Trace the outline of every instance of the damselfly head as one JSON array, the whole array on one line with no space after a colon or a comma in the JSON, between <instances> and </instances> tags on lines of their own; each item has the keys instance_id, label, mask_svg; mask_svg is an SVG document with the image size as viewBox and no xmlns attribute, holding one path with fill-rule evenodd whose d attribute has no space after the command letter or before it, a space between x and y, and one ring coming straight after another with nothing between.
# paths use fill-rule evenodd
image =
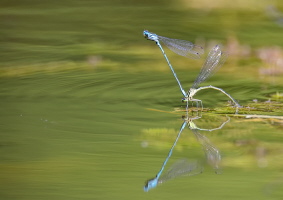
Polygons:
<instances>
[{"instance_id":1,"label":"damselfly head","mask_svg":"<svg viewBox=\"0 0 283 200\"><path fill-rule=\"evenodd\" d=\"M148 30L144 30L143 33L144 36L147 40L149 36L149 31Z\"/></svg>"},{"instance_id":2,"label":"damselfly head","mask_svg":"<svg viewBox=\"0 0 283 200\"><path fill-rule=\"evenodd\" d=\"M158 40L158 35L157 35L154 33L147 31L149 30L144 30L143 33L144 37L149 40L157 42Z\"/></svg>"},{"instance_id":3,"label":"damselfly head","mask_svg":"<svg viewBox=\"0 0 283 200\"><path fill-rule=\"evenodd\" d=\"M182 98L181 102L182 100L182 104L183 103L188 101L188 98Z\"/></svg>"}]
</instances>

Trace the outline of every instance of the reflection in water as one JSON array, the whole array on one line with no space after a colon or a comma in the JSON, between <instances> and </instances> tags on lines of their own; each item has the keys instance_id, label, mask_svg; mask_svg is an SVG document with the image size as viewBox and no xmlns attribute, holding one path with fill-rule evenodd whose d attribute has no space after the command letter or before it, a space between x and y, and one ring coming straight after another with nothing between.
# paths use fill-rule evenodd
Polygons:
<instances>
[{"instance_id":1,"label":"reflection in water","mask_svg":"<svg viewBox=\"0 0 283 200\"><path fill-rule=\"evenodd\" d=\"M189 176L196 175L202 173L203 169L203 164L196 160L189 160L183 159L179 161L172 165L168 171L162 174L165 167L168 161L172 154L173 150L177 143L180 136L186 125L190 128L202 146L205 153L207 162L215 169L215 173L218 174L220 173L219 164L221 160L221 156L219 150L213 145L211 143L208 138L203 135L199 133L199 130L206 131L211 131L221 129L230 119L228 117L227 121L223 122L220 127L212 129L203 129L197 127L193 120L202 118L200 116L196 117L191 117L185 116L187 117L183 117L184 121L176 138L160 170L157 174L156 177L147 181L144 187L144 191L148 191L153 188L154 188L159 184L171 179L173 179L179 176L185 175Z\"/></svg>"},{"instance_id":2,"label":"reflection in water","mask_svg":"<svg viewBox=\"0 0 283 200\"><path fill-rule=\"evenodd\" d=\"M216 147L212 145L208 138L198 132L198 130L207 131L212 131L220 129L228 122L230 121L230 118L228 117L227 121L224 122L220 127L212 129L203 129L199 128L195 125L191 119L189 119L189 127L192 131L202 146L205 153L208 164L209 164L215 169L215 173L220 175L221 171L219 167L219 164L221 160L221 156L219 151Z\"/></svg>"}]
</instances>

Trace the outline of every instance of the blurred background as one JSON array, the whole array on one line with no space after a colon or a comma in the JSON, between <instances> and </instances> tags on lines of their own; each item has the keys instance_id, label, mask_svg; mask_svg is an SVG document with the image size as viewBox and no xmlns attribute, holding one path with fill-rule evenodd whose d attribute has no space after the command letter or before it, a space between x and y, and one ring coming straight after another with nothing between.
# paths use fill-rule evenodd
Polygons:
<instances>
[{"instance_id":1,"label":"blurred background","mask_svg":"<svg viewBox=\"0 0 283 200\"><path fill-rule=\"evenodd\" d=\"M182 95L159 49L154 42L144 39L142 32L148 30L162 36L190 41L204 47L206 52L215 44L222 44L230 55L222 68L210 79L205 84L223 88L244 106L243 114L282 115L283 83L283 2L274 0L236 0L232 1L218 0L158 0L154 1L144 0L64 0L58 1L20 0L1 0L0 5L0 102L1 106L0 125L0 199L163 199L209 199L281 199L283 195L283 152L282 119L244 119L235 117L221 130L205 134L222 153L223 174L216 176L211 168L201 175L171 180L145 194L143 190L144 182L156 175L174 141L182 122L180 109L184 106L180 101ZM226 120L224 115L235 112L228 107L227 98L219 92L208 90L197 95L197 99L202 99L204 106L212 108L218 115L209 114L198 120L198 126L213 128ZM164 48L185 89L189 89L204 62L205 56L198 60L191 60L173 53ZM188 127L176 147L172 160L182 157L198 158L204 155Z\"/></svg>"}]
</instances>

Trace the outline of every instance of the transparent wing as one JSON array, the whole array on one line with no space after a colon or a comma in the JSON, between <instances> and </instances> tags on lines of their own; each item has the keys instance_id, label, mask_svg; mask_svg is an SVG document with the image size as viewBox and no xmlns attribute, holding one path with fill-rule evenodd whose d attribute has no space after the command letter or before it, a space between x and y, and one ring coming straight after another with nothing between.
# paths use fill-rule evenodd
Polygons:
<instances>
[{"instance_id":1,"label":"transparent wing","mask_svg":"<svg viewBox=\"0 0 283 200\"><path fill-rule=\"evenodd\" d=\"M199 84L203 82L213 75L223 64L226 60L228 56L227 53L226 53L222 51L220 46L218 45L216 45L216 46L212 48L207 57L205 63L204 63L202 68L192 87L193 88L197 88Z\"/></svg>"},{"instance_id":2,"label":"transparent wing","mask_svg":"<svg viewBox=\"0 0 283 200\"><path fill-rule=\"evenodd\" d=\"M193 59L199 59L201 54L205 53L203 47L195 45L191 42L185 40L173 39L161 36L158 36L158 39L164 43L169 49L179 55Z\"/></svg>"},{"instance_id":3,"label":"transparent wing","mask_svg":"<svg viewBox=\"0 0 283 200\"><path fill-rule=\"evenodd\" d=\"M197 138L198 140L201 144L205 153L208 164L210 164L214 169L216 174L220 174L221 173L221 169L220 169L219 165L221 161L221 156L219 150L212 144L208 138L198 132L198 130L194 129L192 129L192 130L194 134Z\"/></svg>"},{"instance_id":4,"label":"transparent wing","mask_svg":"<svg viewBox=\"0 0 283 200\"><path fill-rule=\"evenodd\" d=\"M161 183L162 183L168 180L173 179L180 176L191 176L196 175L202 173L203 169L203 166L197 161L189 161L185 159L182 159L173 164L170 168L165 174L161 176L158 182Z\"/></svg>"}]
</instances>

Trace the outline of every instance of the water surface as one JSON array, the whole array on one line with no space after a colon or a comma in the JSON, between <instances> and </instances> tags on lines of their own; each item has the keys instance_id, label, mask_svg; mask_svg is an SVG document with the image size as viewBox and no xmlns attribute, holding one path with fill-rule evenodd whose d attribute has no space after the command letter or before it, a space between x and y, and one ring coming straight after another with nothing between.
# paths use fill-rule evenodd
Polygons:
<instances>
[{"instance_id":1,"label":"water surface","mask_svg":"<svg viewBox=\"0 0 283 200\"><path fill-rule=\"evenodd\" d=\"M1 199L124 199L248 199L281 199L283 195L282 150L282 119L248 119L234 115L235 111L230 105L226 96L217 91L210 90L202 91L196 95L209 110L202 113L202 118L193 121L199 128L208 129L218 127L227 119L226 114L230 115L230 121L221 129L210 132L198 130L219 150L222 159L219 165L222 173L217 175L214 168L206 162L205 153L191 130L187 126L183 131L165 168L164 173L179 159L196 160L203 164L203 173L192 176L178 177L163 183L148 192L144 192L143 188L147 180L155 177L175 140L186 113L182 111L185 105L181 103L182 95L157 46L143 38L142 31L146 29L167 37L183 39L203 44L206 49L213 43L223 43L231 47L231 37L237 40L240 45L251 49L246 56L241 53L231 54L224 65L212 78L202 85L213 85L224 89L244 106L240 114L282 115L282 102L280 95L282 91L282 74L271 75L259 73L261 68L274 69L274 66L260 60L257 53L260 47L281 45L282 28L266 15L264 9L267 4L263 1L236 5L232 8L220 0L216 1L211 5L205 1L130 1L50 1L46 2L28 1L10 1L2 1L0 12L1 17L0 100L1 107L0 124L0 175ZM185 89L189 89L198 73L203 62L203 58L199 61L189 60L174 54L165 49ZM233 46L233 50L241 52L242 48Z\"/></svg>"}]
</instances>

